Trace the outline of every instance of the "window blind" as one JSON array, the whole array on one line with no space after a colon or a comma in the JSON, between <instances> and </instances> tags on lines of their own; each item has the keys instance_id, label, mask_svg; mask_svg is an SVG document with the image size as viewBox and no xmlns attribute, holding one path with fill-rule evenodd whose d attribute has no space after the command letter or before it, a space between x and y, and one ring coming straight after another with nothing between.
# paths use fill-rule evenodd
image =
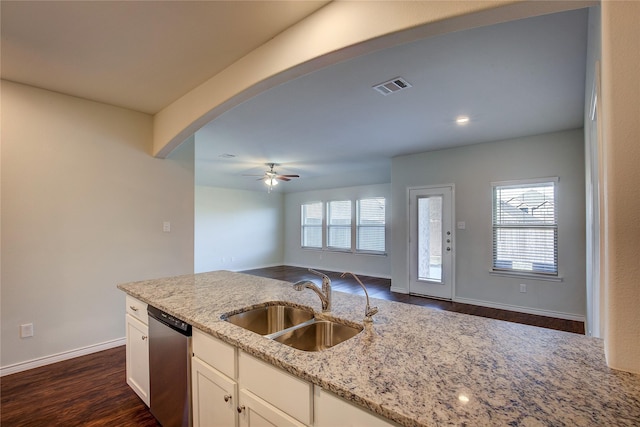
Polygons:
<instances>
[{"instance_id":1,"label":"window blind","mask_svg":"<svg viewBox=\"0 0 640 427\"><path fill-rule=\"evenodd\" d=\"M329 248L351 250L351 226L352 216L351 201L347 200L348 201L331 201L327 203L327 245Z\"/></svg>"},{"instance_id":2,"label":"window blind","mask_svg":"<svg viewBox=\"0 0 640 427\"><path fill-rule=\"evenodd\" d=\"M362 199L357 201L357 221L356 244L356 251L362 251L384 253L386 248L385 235L385 223L386 219L385 208L385 198L372 198L368 199Z\"/></svg>"},{"instance_id":3,"label":"window blind","mask_svg":"<svg viewBox=\"0 0 640 427\"><path fill-rule=\"evenodd\" d=\"M558 233L556 207L555 199L556 195L556 180L543 182L517 183L505 185L493 184L493 271L511 271L540 274L558 275Z\"/></svg>"},{"instance_id":4,"label":"window blind","mask_svg":"<svg viewBox=\"0 0 640 427\"><path fill-rule=\"evenodd\" d=\"M301 243L303 247L322 248L322 223L323 215L322 202L313 202L315 203L303 204L301 208L301 220L302 228L301 233L302 239Z\"/></svg>"}]
</instances>

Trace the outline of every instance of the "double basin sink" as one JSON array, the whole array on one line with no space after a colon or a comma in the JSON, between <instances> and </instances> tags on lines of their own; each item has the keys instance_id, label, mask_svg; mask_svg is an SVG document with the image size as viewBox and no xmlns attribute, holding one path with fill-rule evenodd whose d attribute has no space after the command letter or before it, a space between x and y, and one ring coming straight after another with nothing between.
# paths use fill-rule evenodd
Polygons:
<instances>
[{"instance_id":1,"label":"double basin sink","mask_svg":"<svg viewBox=\"0 0 640 427\"><path fill-rule=\"evenodd\" d=\"M364 328L352 326L326 319L316 319L312 310L286 305L282 303L276 302L266 304L262 306L244 309L222 316L222 319L233 324L261 335L278 342L303 351L320 351L332 347L357 335Z\"/></svg>"}]
</instances>

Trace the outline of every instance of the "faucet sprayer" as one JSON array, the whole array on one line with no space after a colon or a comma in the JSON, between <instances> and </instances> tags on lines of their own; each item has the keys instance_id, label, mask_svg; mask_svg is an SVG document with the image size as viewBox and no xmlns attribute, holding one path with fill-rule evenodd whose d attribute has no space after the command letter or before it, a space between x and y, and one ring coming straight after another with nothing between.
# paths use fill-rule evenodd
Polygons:
<instances>
[{"instance_id":1,"label":"faucet sprayer","mask_svg":"<svg viewBox=\"0 0 640 427\"><path fill-rule=\"evenodd\" d=\"M366 298L366 302L365 315L364 322L368 323L373 321L372 316L379 312L377 307L370 307L369 296L367 290L365 286L355 274L351 272L345 272L339 277L343 278L347 275L351 275L357 282L361 286L365 293Z\"/></svg>"}]
</instances>

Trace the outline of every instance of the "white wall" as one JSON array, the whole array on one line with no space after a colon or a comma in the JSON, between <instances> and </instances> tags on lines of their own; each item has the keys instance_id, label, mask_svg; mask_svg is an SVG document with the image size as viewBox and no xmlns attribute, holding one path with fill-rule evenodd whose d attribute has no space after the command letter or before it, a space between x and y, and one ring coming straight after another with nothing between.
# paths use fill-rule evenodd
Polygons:
<instances>
[{"instance_id":1,"label":"white wall","mask_svg":"<svg viewBox=\"0 0 640 427\"><path fill-rule=\"evenodd\" d=\"M407 211L406 188L424 185L455 184L455 207L456 221L466 221L466 230L455 230L456 269L455 299L463 302L490 303L495 306L531 308L537 311L569 318L585 316L585 218L584 163L583 130L569 131L470 146L395 158L392 162L392 280L393 288L408 289L407 252ZM559 274L564 281L556 282L495 276L489 274L491 263L491 182L558 176ZM527 293L519 293L519 283L527 284Z\"/></svg>"},{"instance_id":2,"label":"white wall","mask_svg":"<svg viewBox=\"0 0 640 427\"><path fill-rule=\"evenodd\" d=\"M281 265L283 260L283 243L284 229L283 196L278 193L273 193L218 188L203 186L196 186L195 195L195 236L194 240L195 262L195 272L201 272L225 269L234 271L268 266Z\"/></svg>"},{"instance_id":3,"label":"white wall","mask_svg":"<svg viewBox=\"0 0 640 427\"><path fill-rule=\"evenodd\" d=\"M640 27L637 20L640 15L640 1L603 1L601 13L602 19L602 103L603 117L602 124L605 152L603 158L603 190L605 194L604 211L606 226L604 239L605 263L605 311L605 352L610 367L640 374L640 268L639 257L640 215L640 145L637 140L640 133L640 84L638 78L640 74L640 50L637 45L640 38Z\"/></svg>"},{"instance_id":4,"label":"white wall","mask_svg":"<svg viewBox=\"0 0 640 427\"><path fill-rule=\"evenodd\" d=\"M600 7L592 7L589 11L587 57L585 83L585 95L584 118L585 140L586 230L586 278L587 316L585 326L586 334L595 337L603 337L603 325L601 319L601 313L603 309L604 298L602 298L602 259L601 244L605 225L602 213L602 191L600 183L601 179L600 166L602 149L600 117L602 113L601 102L601 96L599 92L599 69L601 57L601 24Z\"/></svg>"},{"instance_id":5,"label":"white wall","mask_svg":"<svg viewBox=\"0 0 640 427\"><path fill-rule=\"evenodd\" d=\"M1 367L7 366L124 338L125 295L115 287L118 283L193 272L193 144L186 144L167 161L150 156L152 141L152 118L148 115L9 82L2 81L1 250L2 254L1 283ZM19 338L19 325L33 322L35 334L32 338ZM163 233L163 221L171 221L171 233Z\"/></svg>"},{"instance_id":6,"label":"white wall","mask_svg":"<svg viewBox=\"0 0 640 427\"><path fill-rule=\"evenodd\" d=\"M353 200L370 197L385 197L387 201L387 224L390 222L391 192L390 184L371 185L292 193L285 194L285 244L284 261L286 265L306 267L311 267L322 270L337 271L349 271L360 274L378 277L389 278L391 271L390 256L345 253L301 248L301 205L310 202L337 200ZM389 251L391 241L389 230L389 225L387 225L387 246Z\"/></svg>"}]
</instances>

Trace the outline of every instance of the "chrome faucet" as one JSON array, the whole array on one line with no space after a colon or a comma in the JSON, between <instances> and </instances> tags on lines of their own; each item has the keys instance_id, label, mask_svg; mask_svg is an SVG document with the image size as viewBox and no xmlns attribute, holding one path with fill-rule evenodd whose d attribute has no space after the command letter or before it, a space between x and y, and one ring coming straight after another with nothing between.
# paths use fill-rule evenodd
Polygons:
<instances>
[{"instance_id":1,"label":"chrome faucet","mask_svg":"<svg viewBox=\"0 0 640 427\"><path fill-rule=\"evenodd\" d=\"M310 268L309 267L308 271L322 278L322 290L319 289L314 283L309 280L304 280L296 282L293 286L296 291L301 291L306 288L314 291L319 297L321 301L322 305L322 311L324 312L331 311L331 297L332 293L331 286L331 282L330 278L326 275Z\"/></svg>"},{"instance_id":2,"label":"chrome faucet","mask_svg":"<svg viewBox=\"0 0 640 427\"><path fill-rule=\"evenodd\" d=\"M351 272L345 272L339 277L343 278L347 275L351 275L357 282L361 286L365 293L366 298L366 302L365 315L364 322L368 323L373 321L372 316L379 312L377 307L370 307L369 297L367 290L365 286L355 274Z\"/></svg>"}]
</instances>

